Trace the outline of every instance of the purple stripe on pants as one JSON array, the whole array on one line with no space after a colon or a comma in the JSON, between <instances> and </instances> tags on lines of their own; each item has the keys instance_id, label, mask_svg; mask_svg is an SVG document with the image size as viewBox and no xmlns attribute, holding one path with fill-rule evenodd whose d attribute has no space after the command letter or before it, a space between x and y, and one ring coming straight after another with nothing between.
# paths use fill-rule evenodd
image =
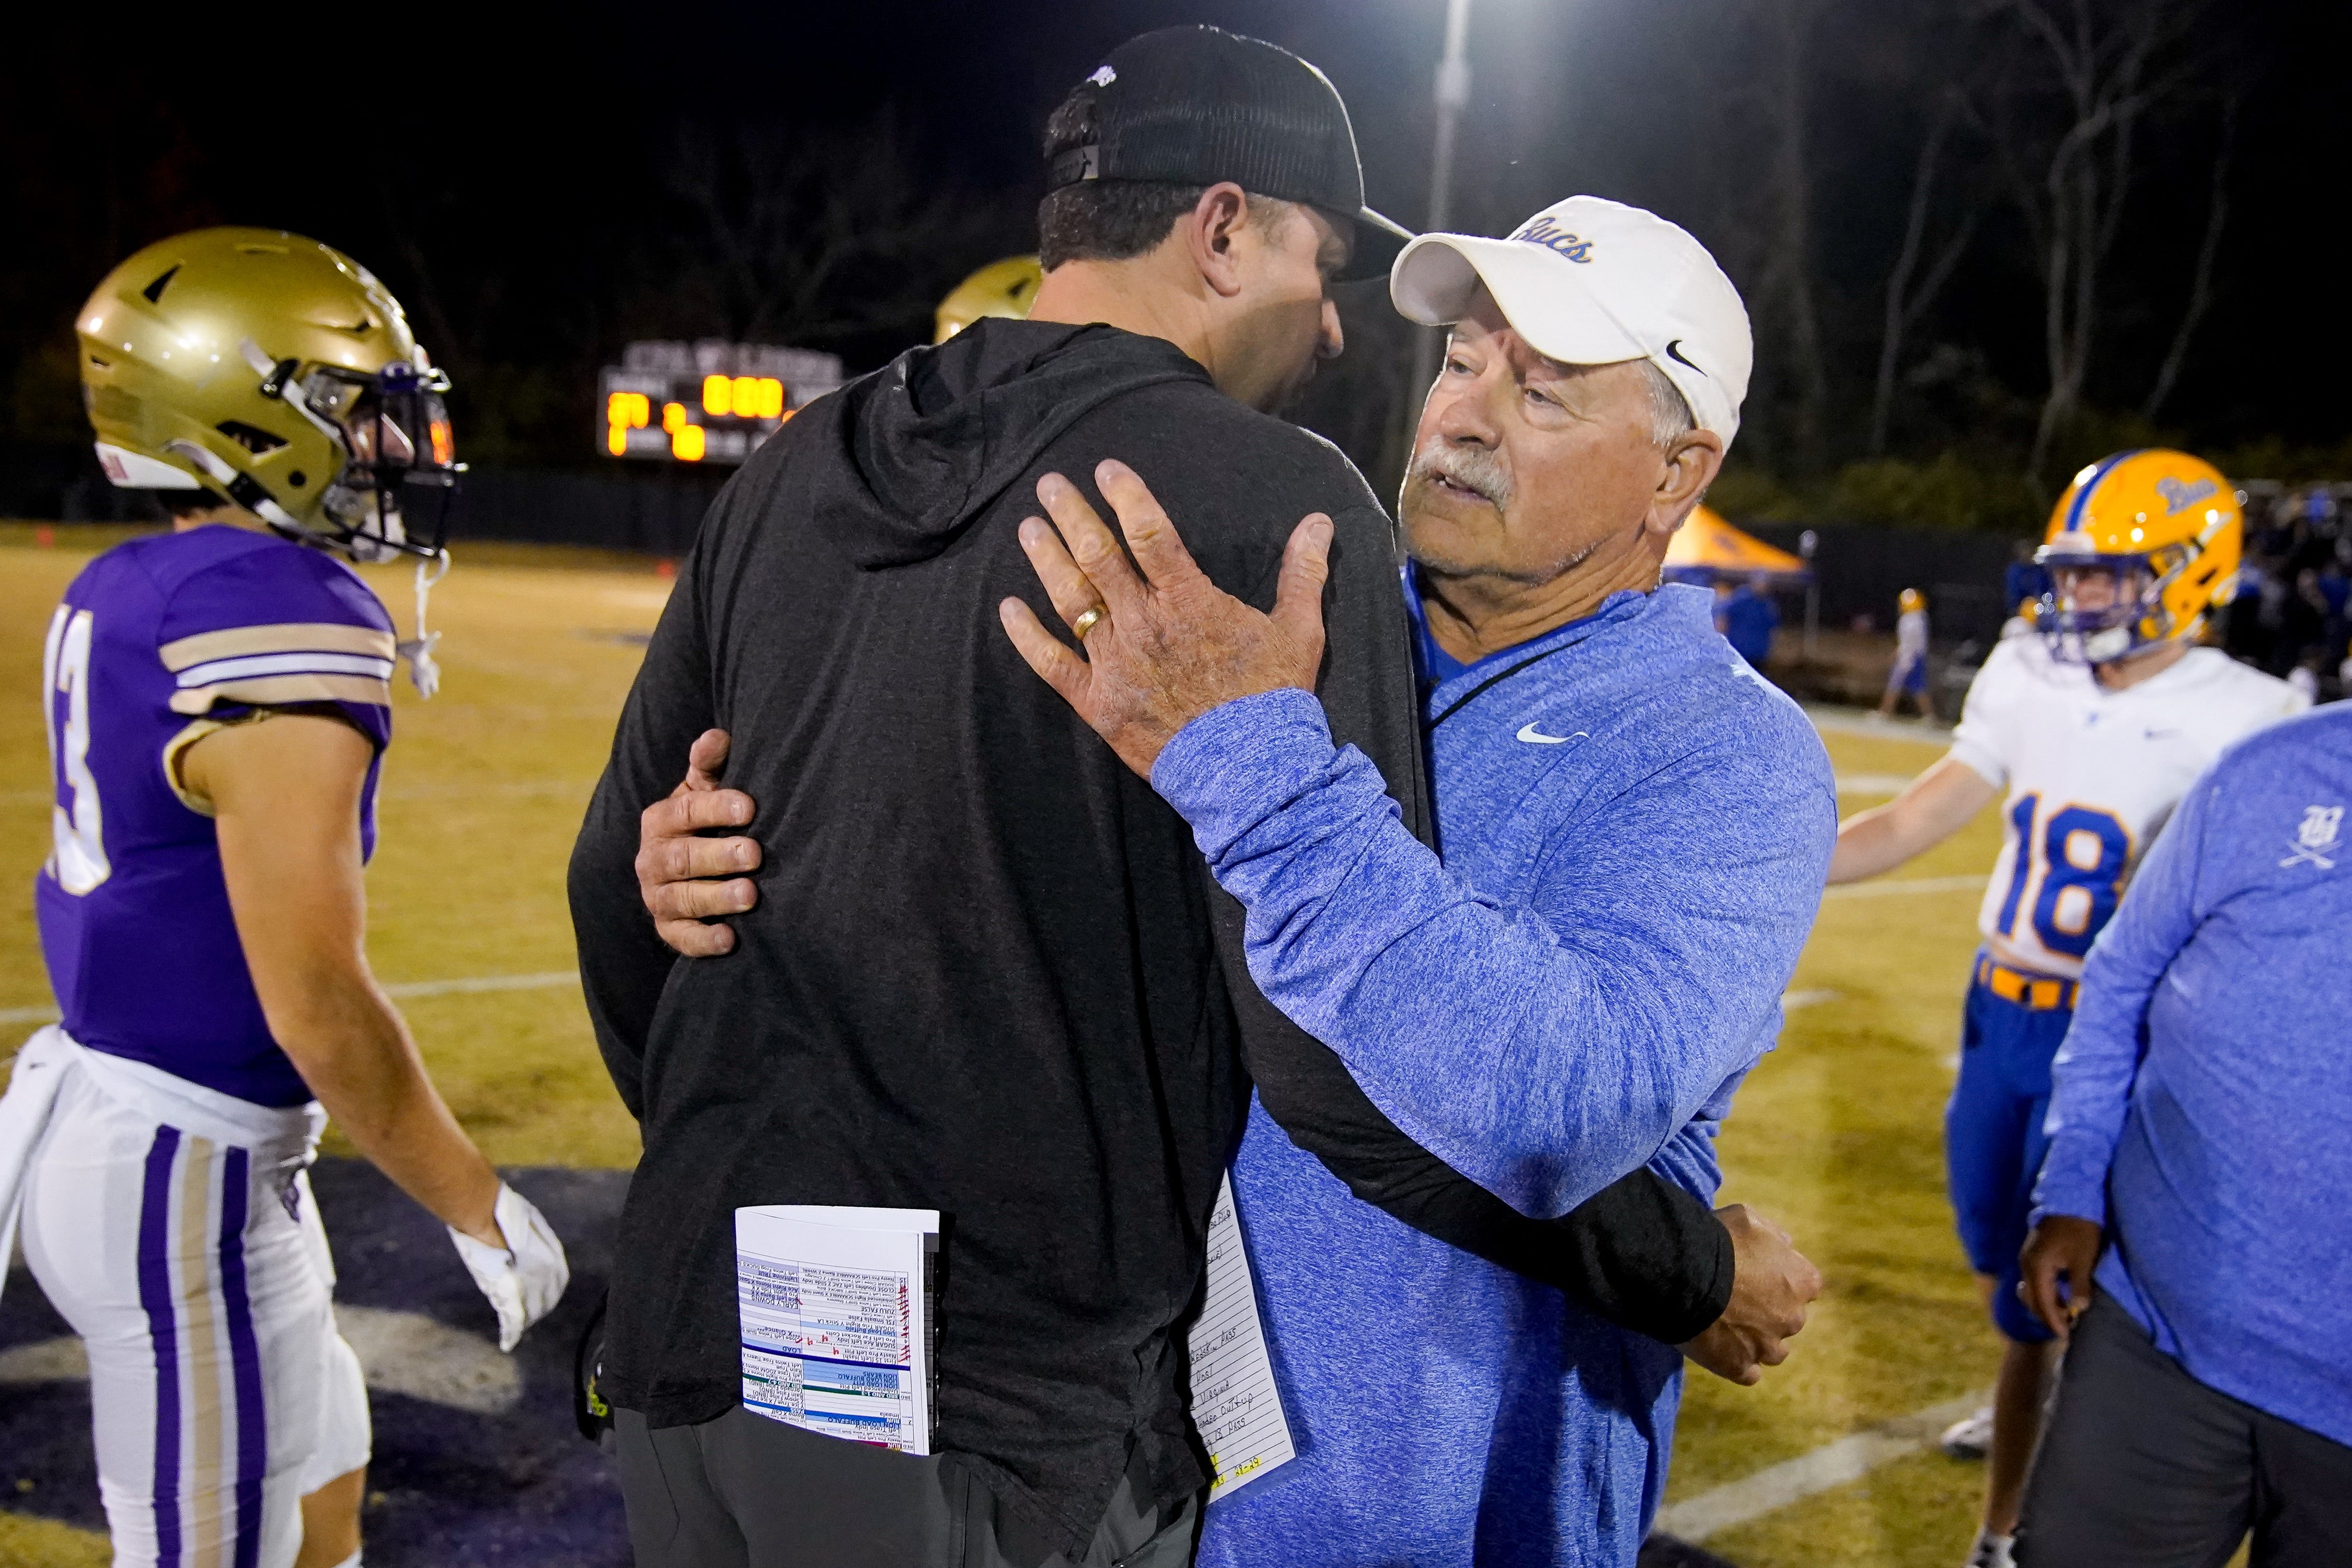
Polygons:
<instances>
[{"instance_id":1,"label":"purple stripe on pants","mask_svg":"<svg viewBox=\"0 0 2352 1568\"><path fill-rule=\"evenodd\" d=\"M247 1294L243 1237L247 1211L248 1151L232 1146L226 1150L219 1249L220 1273L231 1350L236 1415L236 1546L231 1568L257 1568L262 1525L264 1476L267 1468L266 1415L256 1338Z\"/></svg>"},{"instance_id":2,"label":"purple stripe on pants","mask_svg":"<svg viewBox=\"0 0 2352 1568\"><path fill-rule=\"evenodd\" d=\"M147 1319L155 1363L155 1418L152 1489L159 1568L179 1568L183 1559L178 1498L181 1431L178 1339L171 1280L170 1220L172 1208L172 1173L180 1142L178 1131L167 1126L158 1128L145 1164L137 1256L140 1300Z\"/></svg>"}]
</instances>

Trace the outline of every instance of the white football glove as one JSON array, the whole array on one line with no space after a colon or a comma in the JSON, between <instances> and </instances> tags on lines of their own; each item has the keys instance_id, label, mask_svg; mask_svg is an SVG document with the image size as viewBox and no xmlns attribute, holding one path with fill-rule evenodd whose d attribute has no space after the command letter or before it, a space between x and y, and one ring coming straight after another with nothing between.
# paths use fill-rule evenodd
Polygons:
<instances>
[{"instance_id":1,"label":"white football glove","mask_svg":"<svg viewBox=\"0 0 2352 1568\"><path fill-rule=\"evenodd\" d=\"M509 1352L526 1330L555 1306L568 1284L569 1268L562 1245L536 1205L502 1182L494 1206L494 1218L509 1246L505 1249L486 1245L452 1228L449 1233L470 1275L496 1311L499 1327L499 1350Z\"/></svg>"}]
</instances>

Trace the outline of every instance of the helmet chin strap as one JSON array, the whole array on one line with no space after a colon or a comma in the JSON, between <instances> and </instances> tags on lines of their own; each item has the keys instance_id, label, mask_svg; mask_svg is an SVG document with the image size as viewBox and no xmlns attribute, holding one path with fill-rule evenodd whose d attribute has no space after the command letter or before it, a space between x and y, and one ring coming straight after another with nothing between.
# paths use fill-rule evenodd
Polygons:
<instances>
[{"instance_id":1,"label":"helmet chin strap","mask_svg":"<svg viewBox=\"0 0 2352 1568\"><path fill-rule=\"evenodd\" d=\"M427 630L427 606L430 590L446 573L450 564L449 552L444 548L432 558L418 560L415 580L415 637L396 643L396 654L409 662L411 680L423 699L429 700L436 694L441 676L433 652L441 634Z\"/></svg>"},{"instance_id":2,"label":"helmet chin strap","mask_svg":"<svg viewBox=\"0 0 2352 1568\"><path fill-rule=\"evenodd\" d=\"M231 501L261 518L274 530L299 543L312 537L250 476L240 474L202 446L184 438L166 442L163 449L190 462L222 489Z\"/></svg>"}]
</instances>

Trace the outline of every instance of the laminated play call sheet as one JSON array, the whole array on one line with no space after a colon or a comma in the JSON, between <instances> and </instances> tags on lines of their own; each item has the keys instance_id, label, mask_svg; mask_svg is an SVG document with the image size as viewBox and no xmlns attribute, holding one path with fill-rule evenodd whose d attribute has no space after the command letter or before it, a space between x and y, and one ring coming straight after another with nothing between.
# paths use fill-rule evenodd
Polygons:
<instances>
[{"instance_id":1,"label":"laminated play call sheet","mask_svg":"<svg viewBox=\"0 0 2352 1568\"><path fill-rule=\"evenodd\" d=\"M735 1210L743 1406L756 1414L817 1433L919 1455L931 1453L935 1401L933 1276L940 1225L938 1211L816 1205L766 1205Z\"/></svg>"},{"instance_id":2,"label":"laminated play call sheet","mask_svg":"<svg viewBox=\"0 0 2352 1568\"><path fill-rule=\"evenodd\" d=\"M1293 1442L1274 1379L1253 1280L1229 1177L1222 1184L1208 1232L1204 1306L1188 1338L1192 1365L1192 1413L1213 1467L1211 1503L1295 1458Z\"/></svg>"}]
</instances>

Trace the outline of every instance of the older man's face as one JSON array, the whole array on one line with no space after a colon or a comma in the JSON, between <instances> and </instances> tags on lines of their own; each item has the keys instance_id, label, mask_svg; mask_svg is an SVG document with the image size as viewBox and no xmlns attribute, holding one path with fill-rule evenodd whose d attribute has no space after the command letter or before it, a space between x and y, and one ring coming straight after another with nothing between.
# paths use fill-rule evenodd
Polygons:
<instances>
[{"instance_id":1,"label":"older man's face","mask_svg":"<svg viewBox=\"0 0 2352 1568\"><path fill-rule=\"evenodd\" d=\"M1654 443L1646 376L1639 362L1596 366L1560 366L1528 348L1482 290L1472 315L1453 328L1443 369L1423 409L1399 510L1409 552L1425 569L1444 576L1495 576L1534 584L1556 580L1615 534L1632 535L1643 526L1661 481L1663 456Z\"/></svg>"}]
</instances>

